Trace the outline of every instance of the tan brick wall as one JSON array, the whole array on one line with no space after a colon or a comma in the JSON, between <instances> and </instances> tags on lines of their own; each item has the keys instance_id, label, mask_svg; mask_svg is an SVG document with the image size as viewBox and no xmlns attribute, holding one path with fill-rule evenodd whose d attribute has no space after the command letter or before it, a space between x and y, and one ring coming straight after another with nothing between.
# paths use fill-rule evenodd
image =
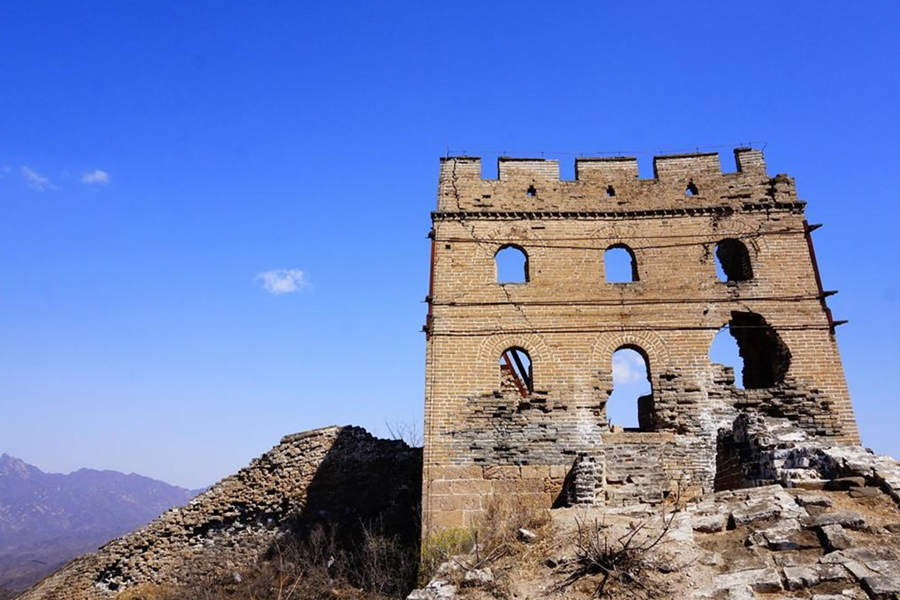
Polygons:
<instances>
[{"instance_id":1,"label":"tan brick wall","mask_svg":"<svg viewBox=\"0 0 900 600\"><path fill-rule=\"evenodd\" d=\"M712 372L708 353L713 337L735 310L759 313L777 332L792 354L788 378L825 398L829 406L812 424L843 443L859 441L837 345L821 300L806 239L803 202L798 200L793 181L786 176L768 177L760 151L736 150L737 173L722 174L717 154L658 157L654 160L655 179L638 179L635 159L579 159L574 181L561 181L557 161L534 159L499 159L498 180L482 180L480 159L467 157L446 158L441 163L437 213L433 213L434 259L426 366L425 460L423 498L424 528L467 524L480 512L486 495L513 492L552 496L570 464L513 465L517 478L488 477L498 465L479 465L451 439L465 423L474 397L499 391L498 359L502 350L515 345L527 350L533 362L534 387L572 404L565 418L584 421L589 442L602 445L603 405L612 386L612 353L624 345L638 346L648 356L654 395L676 373L680 387L699 399L678 409L683 423L708 421ZM727 285L716 278L715 243L726 238L740 239L749 250L754 276L750 281ZM603 264L604 250L614 244L626 244L635 254L640 281L624 284L606 283ZM528 255L529 282L521 284L497 284L494 255L505 243L520 246ZM705 448L715 444L713 425L706 424ZM697 195L685 196L689 183L696 187Z\"/></svg>"}]
</instances>

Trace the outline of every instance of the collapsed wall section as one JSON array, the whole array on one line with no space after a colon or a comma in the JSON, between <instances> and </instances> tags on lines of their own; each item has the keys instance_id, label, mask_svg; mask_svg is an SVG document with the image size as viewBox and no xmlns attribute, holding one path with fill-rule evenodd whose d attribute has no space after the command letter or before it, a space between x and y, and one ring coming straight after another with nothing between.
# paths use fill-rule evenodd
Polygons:
<instances>
[{"instance_id":1,"label":"collapsed wall section","mask_svg":"<svg viewBox=\"0 0 900 600\"><path fill-rule=\"evenodd\" d=\"M251 567L267 553L275 541L318 524L342 528L342 533L376 520L392 534L407 540L419 539L418 524L413 516L420 496L421 452L401 442L376 439L359 427L330 427L287 436L278 445L232 476L227 477L183 507L172 509L141 529L107 543L95 553L75 559L22 594L21 600L80 600L108 598L138 584L173 585L191 583L211 577L235 574Z\"/></svg>"},{"instance_id":2,"label":"collapsed wall section","mask_svg":"<svg viewBox=\"0 0 900 600\"><path fill-rule=\"evenodd\" d=\"M811 435L788 419L742 413L730 428L719 431L719 445L723 450L716 474L716 490L738 489L778 484L788 487L799 487L811 489L840 489L848 484L879 487L900 505L900 462L891 457L878 455L858 445L833 446L821 438ZM862 481L847 481L858 477Z\"/></svg>"}]
</instances>

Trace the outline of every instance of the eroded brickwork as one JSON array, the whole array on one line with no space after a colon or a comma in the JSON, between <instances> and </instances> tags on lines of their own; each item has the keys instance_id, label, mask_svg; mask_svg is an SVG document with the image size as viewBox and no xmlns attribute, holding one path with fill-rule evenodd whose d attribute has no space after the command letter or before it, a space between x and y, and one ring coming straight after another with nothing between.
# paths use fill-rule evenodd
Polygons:
<instances>
[{"instance_id":1,"label":"eroded brickwork","mask_svg":"<svg viewBox=\"0 0 900 600\"><path fill-rule=\"evenodd\" d=\"M232 476L227 477L183 507L175 508L134 532L108 542L95 553L75 559L19 596L20 600L97 600L110 598L139 584L175 585L196 583L215 577L231 576L250 568L267 555L276 540L285 541L284 536L299 535L317 525L328 527L340 526L340 532L348 536L363 524L377 523L401 540L418 539L419 532L413 512L420 494L421 452L399 441L378 440L359 427L330 427L287 436L281 443Z\"/></svg>"},{"instance_id":2,"label":"eroded brickwork","mask_svg":"<svg viewBox=\"0 0 900 600\"><path fill-rule=\"evenodd\" d=\"M810 434L837 443L856 443L858 435L831 322L811 254L810 233L792 178L784 175L769 176L760 150L735 150L736 172L723 174L717 154L665 156L654 159L654 179L640 179L634 158L577 159L575 180L561 180L556 160L500 158L497 179L483 179L480 158L456 157L442 159L433 231L432 279L427 330L424 529L472 524L493 493L538 495L547 506L575 496L565 487L578 476L579 498L585 497L584 476L570 471L578 458L595 473L595 502L615 505L656 501L678 490L710 491L715 487L718 433L744 412L786 418ZM610 430L605 407L612 388L612 354L620 348L636 349L648 361L652 394L639 402L640 431ZM745 360L744 389L736 388L731 370L709 362L708 352L715 333L729 323ZM527 254L527 282L498 284L495 255L509 245ZM603 253L610 247L625 247L634 259L632 283L606 283ZM519 388L509 384L512 361L500 369L500 358L510 347L524 350L531 359L530 372ZM714 266L717 255L731 280L720 282Z\"/></svg>"}]
</instances>

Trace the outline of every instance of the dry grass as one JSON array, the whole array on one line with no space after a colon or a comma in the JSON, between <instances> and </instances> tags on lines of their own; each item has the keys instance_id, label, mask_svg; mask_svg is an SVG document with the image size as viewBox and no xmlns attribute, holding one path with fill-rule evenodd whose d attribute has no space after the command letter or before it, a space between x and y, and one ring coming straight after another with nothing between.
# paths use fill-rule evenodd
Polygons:
<instances>
[{"instance_id":1,"label":"dry grass","mask_svg":"<svg viewBox=\"0 0 900 600\"><path fill-rule=\"evenodd\" d=\"M486 555L499 552L503 554L517 553L525 550L527 545L518 540L518 529L526 529L537 534L545 534L551 522L549 511L541 501L524 496L500 497L496 496L490 499L483 516L476 529L477 550Z\"/></svg>"},{"instance_id":2,"label":"dry grass","mask_svg":"<svg viewBox=\"0 0 900 600\"><path fill-rule=\"evenodd\" d=\"M447 528L431 534L423 541L421 560L418 577L419 585L426 585L435 574L440 565L455 556L468 553L473 549L475 542L475 531L467 528Z\"/></svg>"},{"instance_id":3,"label":"dry grass","mask_svg":"<svg viewBox=\"0 0 900 600\"><path fill-rule=\"evenodd\" d=\"M377 527L367 526L362 528L362 536L352 548L341 544L339 537L333 529L317 527L301 540L293 540L273 548L269 556L251 569L227 576L212 576L180 586L163 586L141 585L125 591L117 596L117 600L383 600L390 598L405 598L415 582L418 549L385 534Z\"/></svg>"},{"instance_id":4,"label":"dry grass","mask_svg":"<svg viewBox=\"0 0 900 600\"><path fill-rule=\"evenodd\" d=\"M474 527L467 529L449 529L433 534L425 540L422 567L420 573L420 584L426 583L436 572L442 563L447 563L439 574L458 585L464 585L466 573L476 570L490 568L495 579L484 590L493 598L512 598L511 584L515 577L513 565L529 564L534 557L543 553L544 547L552 537L549 510L540 500L520 496L506 497L494 496L488 503L482 516ZM526 529L536 534L537 538L532 544L519 540L518 529Z\"/></svg>"}]
</instances>

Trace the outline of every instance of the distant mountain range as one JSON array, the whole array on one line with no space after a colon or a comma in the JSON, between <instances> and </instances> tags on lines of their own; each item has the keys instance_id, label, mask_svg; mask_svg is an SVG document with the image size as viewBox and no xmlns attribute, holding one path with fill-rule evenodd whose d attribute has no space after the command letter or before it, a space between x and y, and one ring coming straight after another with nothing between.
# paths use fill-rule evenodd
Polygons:
<instances>
[{"instance_id":1,"label":"distant mountain range","mask_svg":"<svg viewBox=\"0 0 900 600\"><path fill-rule=\"evenodd\" d=\"M141 526L172 507L185 504L200 491L186 489L138 475L106 470L81 469L68 474L45 473L17 458L2 453L0 457L0 599L11 592L25 588L76 556L93 551L107 541Z\"/></svg>"}]
</instances>

